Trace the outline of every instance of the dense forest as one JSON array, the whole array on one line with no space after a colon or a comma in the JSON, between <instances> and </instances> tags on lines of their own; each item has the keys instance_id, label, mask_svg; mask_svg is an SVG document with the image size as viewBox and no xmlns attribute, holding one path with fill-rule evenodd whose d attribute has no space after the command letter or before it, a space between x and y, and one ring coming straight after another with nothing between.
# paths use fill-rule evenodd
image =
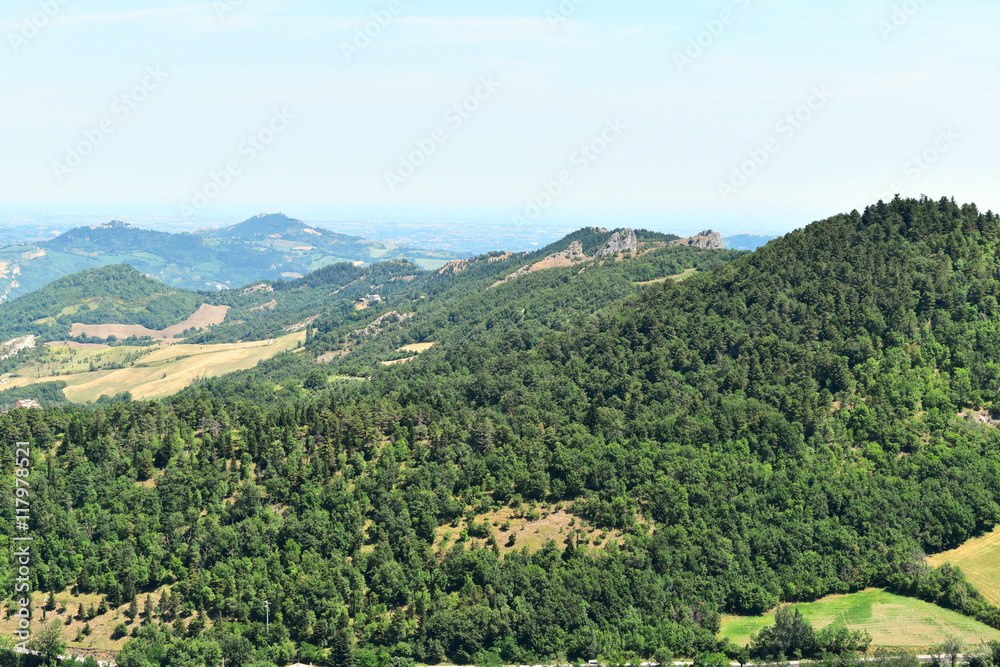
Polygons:
<instances>
[{"instance_id":1,"label":"dense forest","mask_svg":"<svg viewBox=\"0 0 1000 667\"><path fill-rule=\"evenodd\" d=\"M721 613L759 613L781 604L879 586L941 604L1000 628L1000 614L953 567L930 568L923 556L950 548L1000 523L1000 432L967 417L971 411L991 412L1000 392L1000 266L996 258L1000 219L969 204L899 199L812 224L748 254L665 248L633 263L621 258L530 273L499 284L511 272L578 239L589 255L609 236L589 229L531 257L486 257L455 270L403 281L407 265L385 263L386 304L363 312L333 298L310 325L306 354L284 354L249 371L198 383L168 400L7 412L0 417L1 470L11 475L14 441L32 442L34 583L36 590L97 592L112 606L140 602L155 590L163 591L127 629L132 637L117 658L118 665L285 665L292 662L383 667L414 663L499 664L689 656L708 664L747 653L717 636ZM573 516L572 529L536 549L522 548L493 517L509 509L530 522L563 509ZM342 265L294 283L269 284L264 300L360 281L365 291L381 282ZM383 366L379 355L415 341L438 343L406 364ZM0 497L0 544L10 549L12 496ZM406 317L361 335L362 325L408 304ZM782 651L812 650L841 640L808 635L810 645L782 645ZM704 268L686 280L639 284L694 267ZM465 526L457 541L442 549L442 532ZM348 353L322 365L314 356L337 350ZM11 591L11 573L1 572L0 585Z\"/></svg>"}]
</instances>

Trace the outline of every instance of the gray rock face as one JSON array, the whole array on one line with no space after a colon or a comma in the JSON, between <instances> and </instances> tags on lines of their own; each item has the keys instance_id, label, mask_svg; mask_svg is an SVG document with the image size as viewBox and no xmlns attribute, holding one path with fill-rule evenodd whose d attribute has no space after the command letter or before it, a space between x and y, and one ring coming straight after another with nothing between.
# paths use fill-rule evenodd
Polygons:
<instances>
[{"instance_id":1,"label":"gray rock face","mask_svg":"<svg viewBox=\"0 0 1000 667\"><path fill-rule=\"evenodd\" d=\"M706 230L697 235L687 239L682 239L674 241L671 245L676 246L696 247L710 249L725 249L725 245L722 238L721 234L710 230Z\"/></svg>"},{"instance_id":2,"label":"gray rock face","mask_svg":"<svg viewBox=\"0 0 1000 667\"><path fill-rule=\"evenodd\" d=\"M587 258L583 250L582 244L578 241L573 241L562 254L570 260L576 262L585 261Z\"/></svg>"},{"instance_id":3,"label":"gray rock face","mask_svg":"<svg viewBox=\"0 0 1000 667\"><path fill-rule=\"evenodd\" d=\"M599 260L606 256L612 256L627 251L636 252L638 247L638 242L634 229L627 229L622 231L614 233L605 246L594 255L594 260Z\"/></svg>"}]
</instances>

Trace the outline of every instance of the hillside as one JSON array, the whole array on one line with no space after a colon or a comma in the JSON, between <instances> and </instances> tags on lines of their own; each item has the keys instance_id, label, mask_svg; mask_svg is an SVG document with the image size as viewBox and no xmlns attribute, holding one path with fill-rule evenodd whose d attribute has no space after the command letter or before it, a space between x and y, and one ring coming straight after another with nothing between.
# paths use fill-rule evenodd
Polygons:
<instances>
[{"instance_id":1,"label":"hillside","mask_svg":"<svg viewBox=\"0 0 1000 667\"><path fill-rule=\"evenodd\" d=\"M153 361L166 355L205 359L233 357L233 352L252 342L273 341L306 331L312 337L307 351L310 357L357 365L357 372L405 357L394 350L384 350L385 343L353 332L372 328L372 322L385 318L429 317L456 299L479 303L459 306L480 309L483 302L482 293L497 279L489 276L510 272L526 260L533 273L541 271L550 275L539 284L536 280L501 290L485 303L509 301L512 294L537 296L554 288L564 293L557 308L573 314L643 288L639 279L664 279L687 270L706 269L738 256L735 253L708 253L667 248L660 236L641 231L636 235L628 229L620 232L599 231L587 242L594 259L581 255L581 261L593 262L602 251L607 258L625 260L608 249L628 230L638 254L626 260L594 267L583 283L593 283L593 292L583 288L579 280L564 285L561 271L549 272L565 266L542 258L538 254L505 253L456 262L438 272L426 272L404 259L363 266L343 263L326 267L297 280L263 282L228 292L199 297L202 302L197 311L185 319L180 314L163 328L149 328L118 316L115 310L99 309L100 282L80 280L80 276L59 281L35 294L0 306L0 316L9 311L12 323L24 321L26 307L32 316L47 312L61 315L38 319L39 327L14 327L9 333L44 335L39 342L72 338L74 350L49 342L46 350L36 349L9 359L0 367L5 388L22 387L50 381L70 384L65 393L71 400L90 400L127 391L137 397L166 395L148 387ZM170 382L159 383L175 391L194 380L220 375L219 369L236 370L239 366L218 363L206 364L201 374L170 374ZM171 344L183 333L188 345L168 351L149 346L157 341ZM117 277L123 290L129 279L155 283L124 267L115 267L127 275ZM579 246L586 235L577 233L555 245ZM248 353L256 361L276 355L276 348ZM112 335L119 338L111 352L104 343ZM188 353L192 343L211 355ZM86 317L76 319L81 304L86 305ZM441 336L467 335L462 328ZM89 285L98 289L82 291L72 286ZM409 341L397 342L403 348Z\"/></svg>"},{"instance_id":2,"label":"hillside","mask_svg":"<svg viewBox=\"0 0 1000 667\"><path fill-rule=\"evenodd\" d=\"M183 320L194 313L208 299L204 296L170 287L145 276L129 266L111 265L63 277L32 293L8 303L0 304L0 340L31 334L47 340L70 336L72 323L137 325L155 329L163 329Z\"/></svg>"},{"instance_id":3,"label":"hillside","mask_svg":"<svg viewBox=\"0 0 1000 667\"><path fill-rule=\"evenodd\" d=\"M454 254L399 247L309 228L300 222L279 214L252 218L237 225L199 235L184 233L173 234L137 228L121 221L72 229L48 241L10 246L0 249L0 300L9 300L42 287L59 277L108 265L123 263L172 287L193 290L218 290L238 287L259 280L299 277L321 267L339 262L374 263L388 259L405 258L435 268L454 258Z\"/></svg>"},{"instance_id":4,"label":"hillside","mask_svg":"<svg viewBox=\"0 0 1000 667\"><path fill-rule=\"evenodd\" d=\"M880 588L1000 627L1000 615L954 567L929 567L925 556L955 547L1000 525L1000 431L966 411L992 408L1000 396L998 218L952 200L897 200L814 223L751 254L687 247L634 230L583 230L533 254L493 253L422 273L403 260L370 266L333 266L301 279L259 283L226 295L236 320L204 335L239 337L280 325L305 332L303 346L226 377L201 380L162 402L125 402L89 409L14 410L0 416L9 461L17 438L31 438L34 475L31 519L37 589L61 595L72 584L114 610L169 587L170 598L152 601L116 660L139 665L158 655L202 665L223 655L234 664L538 664L581 660L686 657L711 665L745 654L721 634L723 614L759 615L779 605ZM0 536L12 534L13 499L0 496ZM840 634L822 647L843 654L858 637ZM960 627L953 614L920 612ZM0 585L11 586L12 573L0 570ZM110 610L93 623L111 626Z\"/></svg>"}]
</instances>

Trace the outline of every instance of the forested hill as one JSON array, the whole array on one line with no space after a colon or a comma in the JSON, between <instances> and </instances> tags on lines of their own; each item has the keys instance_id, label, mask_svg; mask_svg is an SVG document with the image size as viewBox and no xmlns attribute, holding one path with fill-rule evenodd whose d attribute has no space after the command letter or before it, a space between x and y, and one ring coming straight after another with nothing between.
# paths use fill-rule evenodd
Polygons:
<instances>
[{"instance_id":1,"label":"forested hill","mask_svg":"<svg viewBox=\"0 0 1000 667\"><path fill-rule=\"evenodd\" d=\"M363 241L362 238L322 230L312 229L303 223L280 213L276 214L262 214L232 226L210 231L204 234L207 238L263 241L270 238L283 238L302 241L313 241L322 240L328 243L336 241L342 243L355 243Z\"/></svg>"},{"instance_id":2,"label":"forested hill","mask_svg":"<svg viewBox=\"0 0 1000 667\"><path fill-rule=\"evenodd\" d=\"M127 265L111 265L63 277L38 290L13 301L0 305L0 340L31 334L50 339L69 336L72 323L95 324L134 324L156 329L166 328L189 317L208 297L192 292L174 289L147 277Z\"/></svg>"},{"instance_id":3,"label":"forested hill","mask_svg":"<svg viewBox=\"0 0 1000 667\"><path fill-rule=\"evenodd\" d=\"M496 254L409 281L386 266L386 305L318 313L304 348L225 379L200 382L164 403L125 403L93 409L19 410L0 416L0 445L8 473L16 440L32 440L33 584L44 592L76 585L123 609L149 594L151 602L117 660L124 665L201 665L218 660L261 667L303 660L325 665L532 664L571 660L698 656L739 650L717 637L721 613L762 612L780 603L879 586L954 608L1000 628L1000 615L950 566L932 570L923 558L1000 524L1000 432L962 415L970 410L992 411L1000 387L998 217L945 200L899 200L825 220L682 281L654 273L679 261L674 252L721 252L680 248L577 262L578 249L602 246L594 230L533 260L556 268L522 271L526 257ZM408 342L427 348L404 364L383 365L378 355ZM305 280L253 298L337 291ZM824 648L845 653L860 642L837 627ZM0 544L11 534L12 498L0 495ZM332 269L320 277L340 284L354 274ZM336 353L327 364L312 361L323 350ZM355 289L373 289L363 272Z\"/></svg>"}]
</instances>

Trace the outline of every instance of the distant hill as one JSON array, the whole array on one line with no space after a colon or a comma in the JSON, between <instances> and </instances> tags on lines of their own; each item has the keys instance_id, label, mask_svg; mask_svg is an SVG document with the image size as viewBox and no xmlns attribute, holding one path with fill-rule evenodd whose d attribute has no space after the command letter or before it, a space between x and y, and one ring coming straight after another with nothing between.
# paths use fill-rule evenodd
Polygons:
<instances>
[{"instance_id":1,"label":"distant hill","mask_svg":"<svg viewBox=\"0 0 1000 667\"><path fill-rule=\"evenodd\" d=\"M333 242L350 243L363 242L361 237L340 234L321 229L311 228L299 221L280 213L276 214L262 214L226 228L212 230L205 234L206 238L265 242L278 239L307 241L329 243Z\"/></svg>"},{"instance_id":2,"label":"distant hill","mask_svg":"<svg viewBox=\"0 0 1000 667\"><path fill-rule=\"evenodd\" d=\"M341 262L361 262L368 264L390 259L407 259L425 268L438 268L459 255L407 248L313 228L281 214L258 216L233 226L200 234L160 232L138 228L121 221L75 228L47 241L17 244L0 249L0 300L9 300L47 285L59 277L103 266L124 263L172 287L194 290L222 290L261 280L295 279L325 266Z\"/></svg>"},{"instance_id":3,"label":"distant hill","mask_svg":"<svg viewBox=\"0 0 1000 667\"><path fill-rule=\"evenodd\" d=\"M765 245L772 240L779 237L755 234L738 234L740 235L726 236L722 239L727 249L736 250L754 250Z\"/></svg>"}]
</instances>

